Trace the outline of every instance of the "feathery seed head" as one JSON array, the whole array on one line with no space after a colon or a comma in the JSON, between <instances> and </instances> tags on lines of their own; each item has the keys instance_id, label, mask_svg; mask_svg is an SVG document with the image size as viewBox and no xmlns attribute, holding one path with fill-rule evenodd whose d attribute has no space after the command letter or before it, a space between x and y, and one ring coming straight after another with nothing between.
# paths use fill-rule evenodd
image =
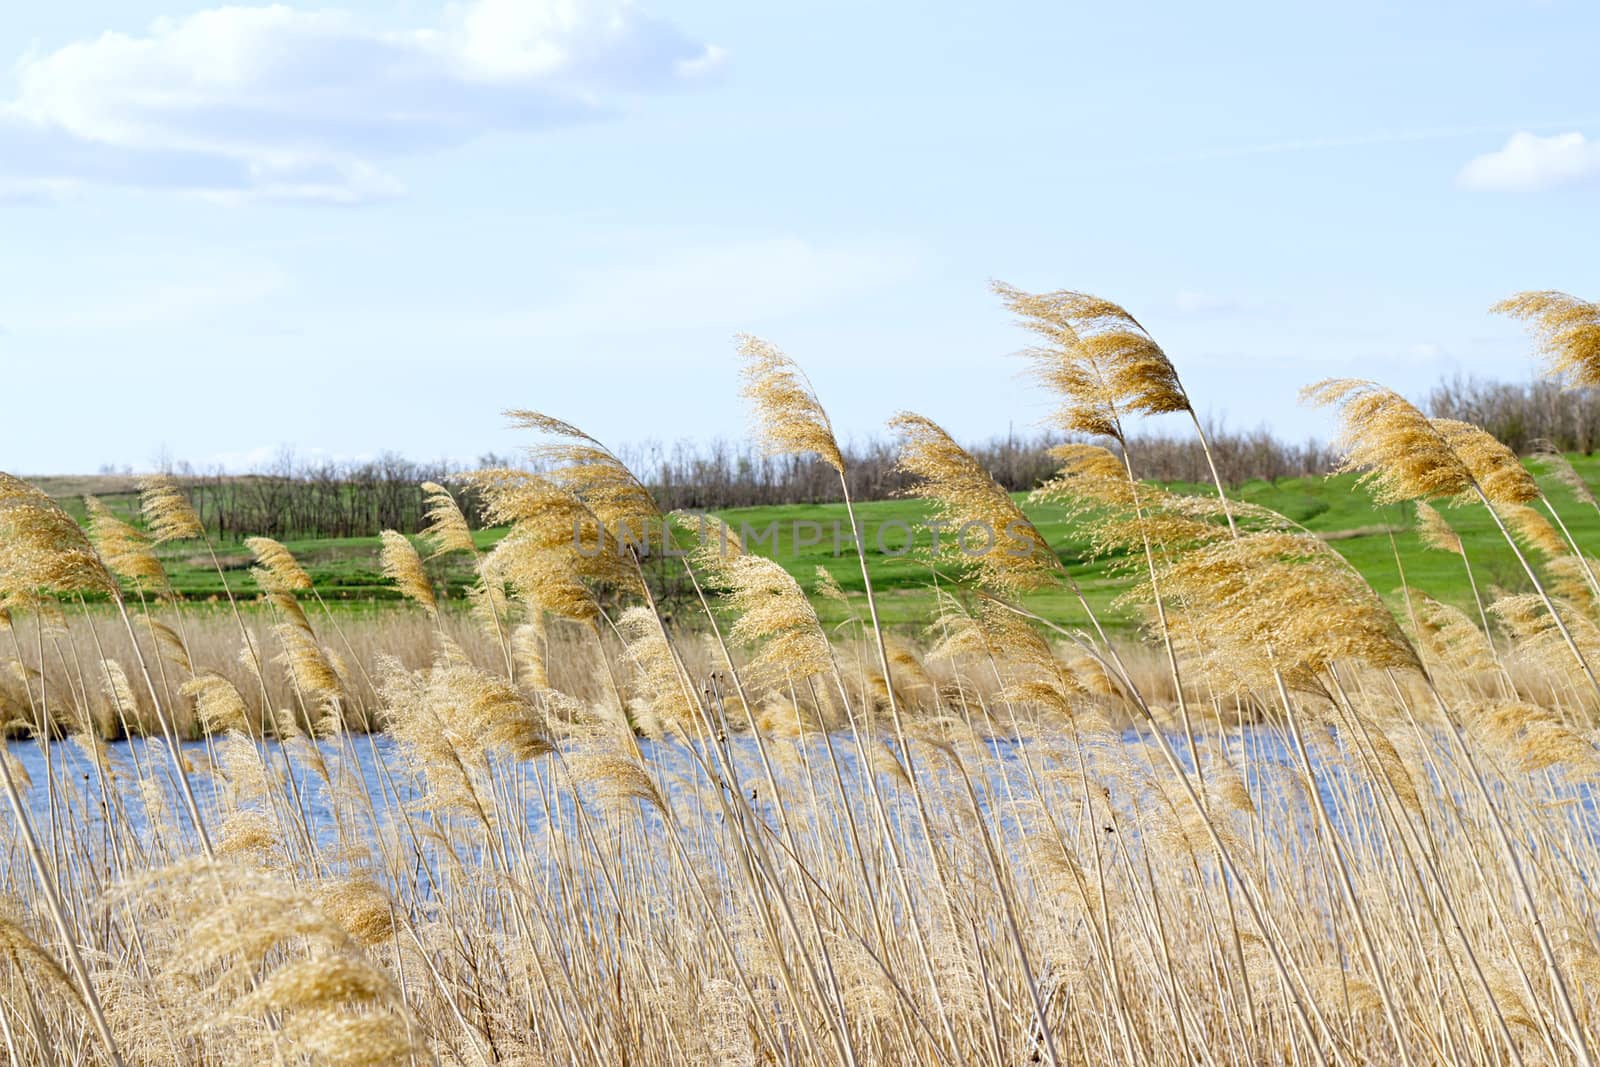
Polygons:
<instances>
[{"instance_id":1,"label":"feathery seed head","mask_svg":"<svg viewBox=\"0 0 1600 1067\"><path fill-rule=\"evenodd\" d=\"M1129 479L1127 470L1121 459L1103 446L1076 443L1054 446L1048 454L1060 464L1057 474L1030 494L1030 501L1064 504L1072 515L1079 516L1104 508L1126 509L1135 506L1139 498L1139 487Z\"/></svg>"},{"instance_id":2,"label":"feathery seed head","mask_svg":"<svg viewBox=\"0 0 1600 1067\"><path fill-rule=\"evenodd\" d=\"M395 903L387 892L370 875L359 873L327 883L317 893L318 902L355 940L364 945L370 946L386 941L393 936L395 928Z\"/></svg>"},{"instance_id":3,"label":"feathery seed head","mask_svg":"<svg viewBox=\"0 0 1600 1067\"><path fill-rule=\"evenodd\" d=\"M1471 709L1468 725L1474 736L1524 773L1533 773L1559 766L1565 767L1570 774L1586 778L1600 776L1600 753L1591 742L1574 731L1548 708L1522 701L1513 701L1485 705Z\"/></svg>"},{"instance_id":4,"label":"feathery seed head","mask_svg":"<svg viewBox=\"0 0 1600 1067\"><path fill-rule=\"evenodd\" d=\"M633 813L638 803L644 803L659 811L664 811L664 803L660 792L647 772L633 759L612 752L600 750L580 750L567 757L572 773L582 789L608 817L615 818Z\"/></svg>"},{"instance_id":5,"label":"feathery seed head","mask_svg":"<svg viewBox=\"0 0 1600 1067\"><path fill-rule=\"evenodd\" d=\"M426 525L421 536L432 548L430 558L452 552L462 552L471 555L477 551L467 519L452 495L445 487L433 482L423 482Z\"/></svg>"},{"instance_id":6,"label":"feathery seed head","mask_svg":"<svg viewBox=\"0 0 1600 1067\"><path fill-rule=\"evenodd\" d=\"M480 572L480 585L491 598L496 586L509 585L517 597L534 612L546 612L557 617L588 623L599 618L599 606L594 592L584 581L577 552L569 545L551 546L531 530L514 526L484 559Z\"/></svg>"},{"instance_id":7,"label":"feathery seed head","mask_svg":"<svg viewBox=\"0 0 1600 1067\"><path fill-rule=\"evenodd\" d=\"M1226 509L1216 498L1174 494L1156 485L1132 481L1122 461L1105 448L1090 445L1068 444L1052 449L1052 455L1063 463L1060 473L1030 494L1030 500L1060 504L1088 530L1092 554L1122 560L1114 568L1133 570L1147 548L1171 551L1230 537L1229 515L1238 528L1284 529L1287 521L1269 510L1234 501Z\"/></svg>"},{"instance_id":8,"label":"feathery seed head","mask_svg":"<svg viewBox=\"0 0 1600 1067\"><path fill-rule=\"evenodd\" d=\"M685 729L698 718L699 711L686 687L674 652L663 633L659 618L646 607L637 606L626 609L616 623L625 643L628 657L636 665L644 697L638 724L647 734L658 736L664 728Z\"/></svg>"},{"instance_id":9,"label":"feathery seed head","mask_svg":"<svg viewBox=\"0 0 1600 1067\"><path fill-rule=\"evenodd\" d=\"M140 505L143 518L156 544L198 538L204 535L204 528L193 506L171 478L163 474L153 474L140 479L137 484L140 495Z\"/></svg>"},{"instance_id":10,"label":"feathery seed head","mask_svg":"<svg viewBox=\"0 0 1600 1067\"><path fill-rule=\"evenodd\" d=\"M1432 657L1446 664L1459 676L1495 669L1496 665L1495 655L1489 639L1465 613L1456 608L1419 593L1413 593L1412 607L1418 623L1418 641L1422 649Z\"/></svg>"},{"instance_id":11,"label":"feathery seed head","mask_svg":"<svg viewBox=\"0 0 1600 1067\"><path fill-rule=\"evenodd\" d=\"M380 569L383 576L393 582L402 594L419 605L431 616L437 616L437 603L431 580L416 549L404 535L392 530L383 530L381 534Z\"/></svg>"},{"instance_id":12,"label":"feathery seed head","mask_svg":"<svg viewBox=\"0 0 1600 1067\"><path fill-rule=\"evenodd\" d=\"M1185 616L1210 647L1217 649L1239 670L1255 669L1264 681L1274 664L1293 685L1312 685L1316 676L1335 663L1359 663L1380 668L1415 668L1418 660L1389 611L1362 578L1322 539L1303 532L1261 531L1196 547L1165 564L1160 573L1160 592L1175 605L1174 615Z\"/></svg>"},{"instance_id":13,"label":"feathery seed head","mask_svg":"<svg viewBox=\"0 0 1600 1067\"><path fill-rule=\"evenodd\" d=\"M286 547L276 540L265 537L251 537L245 539L245 545L250 550L259 566L251 571L258 584L266 591L289 593L313 589L311 578Z\"/></svg>"},{"instance_id":14,"label":"feathery seed head","mask_svg":"<svg viewBox=\"0 0 1600 1067\"><path fill-rule=\"evenodd\" d=\"M450 736L444 740L458 751L479 754L488 751L505 751L517 759L530 759L551 750L544 722L529 700L503 679L490 674L461 657L451 655L448 646L429 670L418 677L421 687L407 693L406 699L413 702L399 709L404 712L397 734L423 751L424 756L433 756L424 737L442 731ZM404 690L391 687L385 694L399 694Z\"/></svg>"},{"instance_id":15,"label":"feathery seed head","mask_svg":"<svg viewBox=\"0 0 1600 1067\"><path fill-rule=\"evenodd\" d=\"M511 643L515 663L522 672L524 683L536 691L548 690L550 686L547 664L548 652L548 635L542 619L519 624L511 633Z\"/></svg>"},{"instance_id":16,"label":"feathery seed head","mask_svg":"<svg viewBox=\"0 0 1600 1067\"><path fill-rule=\"evenodd\" d=\"M120 594L115 581L90 543L83 529L49 497L24 481L0 472L0 561L0 599L46 591L58 593L104 593L114 597Z\"/></svg>"},{"instance_id":17,"label":"feathery seed head","mask_svg":"<svg viewBox=\"0 0 1600 1067\"><path fill-rule=\"evenodd\" d=\"M766 341L750 335L740 335L738 353L744 361L742 395L751 402L758 435L769 455L813 454L840 474L844 474L844 461L826 413L801 369L788 356Z\"/></svg>"},{"instance_id":18,"label":"feathery seed head","mask_svg":"<svg viewBox=\"0 0 1600 1067\"><path fill-rule=\"evenodd\" d=\"M825 566L817 565L815 572L815 580L813 586L814 594L849 609L852 605L848 595L833 575Z\"/></svg>"},{"instance_id":19,"label":"feathery seed head","mask_svg":"<svg viewBox=\"0 0 1600 1067\"><path fill-rule=\"evenodd\" d=\"M480 585L490 589L508 584L529 607L587 623L599 616L592 584L632 591L638 587L637 574L617 545L623 527L609 524L575 492L545 475L501 469L476 472L469 480L484 494L484 519L493 525L510 525L509 533L479 562ZM637 517L627 527L637 533L645 528Z\"/></svg>"},{"instance_id":20,"label":"feathery seed head","mask_svg":"<svg viewBox=\"0 0 1600 1067\"><path fill-rule=\"evenodd\" d=\"M1485 431L1469 423L1448 419L1437 418L1429 420L1451 449L1469 469L1480 488L1492 503L1523 505L1539 498L1540 491L1536 482L1512 451Z\"/></svg>"},{"instance_id":21,"label":"feathery seed head","mask_svg":"<svg viewBox=\"0 0 1600 1067\"><path fill-rule=\"evenodd\" d=\"M1502 629L1513 638L1516 653L1526 660L1543 665L1557 674L1573 675L1578 669L1559 626L1543 599L1536 594L1500 596L1488 607ZM1572 602L1551 598L1570 635L1588 660L1600 656L1600 628Z\"/></svg>"},{"instance_id":22,"label":"feathery seed head","mask_svg":"<svg viewBox=\"0 0 1600 1067\"><path fill-rule=\"evenodd\" d=\"M296 1046L310 1054L311 1062L326 1063L333 1067L386 1067L396 1063L417 1062L425 1051L409 1036L416 1023L408 1023L402 1008L397 1006L351 1014L346 1011L320 1010L304 1010L295 1014L284 1030Z\"/></svg>"},{"instance_id":23,"label":"feathery seed head","mask_svg":"<svg viewBox=\"0 0 1600 1067\"><path fill-rule=\"evenodd\" d=\"M940 517L946 519L955 536L946 539L947 552L966 569L983 589L1010 596L1050 586L1056 580L1061 564L1042 535L995 479L936 423L914 413L901 413L888 424L901 437L901 452L897 467L917 480L912 491L934 502ZM965 533L976 528L982 537L975 544L968 541Z\"/></svg>"},{"instance_id":24,"label":"feathery seed head","mask_svg":"<svg viewBox=\"0 0 1600 1067\"><path fill-rule=\"evenodd\" d=\"M1548 441L1539 441L1534 444L1535 461L1541 465L1556 481L1570 490L1579 502L1593 507L1600 508L1592 491L1567 458Z\"/></svg>"},{"instance_id":25,"label":"feathery seed head","mask_svg":"<svg viewBox=\"0 0 1600 1067\"><path fill-rule=\"evenodd\" d=\"M194 677L184 684L181 691L194 699L197 713L208 734L229 730L243 730L247 728L247 711L245 703L237 688L227 679L218 674L208 672Z\"/></svg>"},{"instance_id":26,"label":"feathery seed head","mask_svg":"<svg viewBox=\"0 0 1600 1067\"><path fill-rule=\"evenodd\" d=\"M1473 489L1472 471L1429 418L1400 395L1373 382L1356 379L1327 379L1302 389L1301 402L1337 408L1342 425L1335 444L1347 454L1341 470L1362 472L1361 482L1370 486L1375 500L1385 504L1408 500L1461 496Z\"/></svg>"},{"instance_id":27,"label":"feathery seed head","mask_svg":"<svg viewBox=\"0 0 1600 1067\"><path fill-rule=\"evenodd\" d=\"M761 648L750 664L751 675L779 688L827 673L833 669L832 651L809 599L794 577L774 560L754 555L731 558L720 574L727 587L724 600L740 615L728 632L732 641Z\"/></svg>"},{"instance_id":28,"label":"feathery seed head","mask_svg":"<svg viewBox=\"0 0 1600 1067\"><path fill-rule=\"evenodd\" d=\"M139 722L139 706L128 678L121 664L115 659L105 659L101 661L102 673L102 691L111 700L120 719L136 726Z\"/></svg>"},{"instance_id":29,"label":"feathery seed head","mask_svg":"<svg viewBox=\"0 0 1600 1067\"><path fill-rule=\"evenodd\" d=\"M16 910L8 900L0 910L0 952L20 965L26 960L24 973L31 978L36 976L54 992L63 993L82 1005L82 996L77 986L68 976L53 954L43 946L33 932L25 915Z\"/></svg>"},{"instance_id":30,"label":"feathery seed head","mask_svg":"<svg viewBox=\"0 0 1600 1067\"><path fill-rule=\"evenodd\" d=\"M718 582L722 582L722 571L733 560L745 555L745 549L739 536L728 523L713 515L677 511L668 516L680 529L687 529L695 536L688 557L692 565Z\"/></svg>"},{"instance_id":31,"label":"feathery seed head","mask_svg":"<svg viewBox=\"0 0 1600 1067\"><path fill-rule=\"evenodd\" d=\"M1600 304L1588 302L1560 291L1547 290L1522 292L1493 305L1490 311L1528 322L1535 336L1539 350L1546 360L1546 375L1563 379L1569 388L1600 385Z\"/></svg>"},{"instance_id":32,"label":"feathery seed head","mask_svg":"<svg viewBox=\"0 0 1600 1067\"><path fill-rule=\"evenodd\" d=\"M89 535L106 567L113 573L134 582L139 588L165 593L170 592L170 586L164 569L152 550L151 542L142 532L116 516L97 498L91 495L83 497L89 520Z\"/></svg>"},{"instance_id":33,"label":"feathery seed head","mask_svg":"<svg viewBox=\"0 0 1600 1067\"><path fill-rule=\"evenodd\" d=\"M1463 554L1463 546L1459 536L1439 512L1425 501L1419 500L1416 505L1418 535L1426 547L1459 555Z\"/></svg>"},{"instance_id":34,"label":"feathery seed head","mask_svg":"<svg viewBox=\"0 0 1600 1067\"><path fill-rule=\"evenodd\" d=\"M427 787L426 804L438 810L464 813L489 827L495 819L489 756L503 752L518 760L534 758L552 750L543 718L523 695L502 680L469 663L447 644L429 670L411 672L390 657L380 658L379 689L388 727L423 774Z\"/></svg>"},{"instance_id":35,"label":"feathery seed head","mask_svg":"<svg viewBox=\"0 0 1600 1067\"><path fill-rule=\"evenodd\" d=\"M605 531L615 538L625 528L639 535L660 517L660 511L648 489L618 457L595 439L570 424L533 411L511 410L505 413L515 428L530 429L558 439L529 447L530 455L547 469L544 476L550 483L576 497L593 513Z\"/></svg>"},{"instance_id":36,"label":"feathery seed head","mask_svg":"<svg viewBox=\"0 0 1600 1067\"><path fill-rule=\"evenodd\" d=\"M169 626L148 614L140 614L139 620L155 641L163 656L168 662L177 666L184 674L190 674L193 670L187 648L182 637Z\"/></svg>"},{"instance_id":37,"label":"feathery seed head","mask_svg":"<svg viewBox=\"0 0 1600 1067\"><path fill-rule=\"evenodd\" d=\"M342 697L342 686L337 674L309 631L293 623L281 623L272 628L284 648L278 660L287 667L296 687L309 704L313 698L322 703L330 703Z\"/></svg>"},{"instance_id":38,"label":"feathery seed head","mask_svg":"<svg viewBox=\"0 0 1600 1067\"><path fill-rule=\"evenodd\" d=\"M1571 552L1570 547L1549 521L1533 508L1519 504L1495 504L1495 510L1524 544L1552 559L1568 556Z\"/></svg>"},{"instance_id":39,"label":"feathery seed head","mask_svg":"<svg viewBox=\"0 0 1600 1067\"><path fill-rule=\"evenodd\" d=\"M1569 460L1549 442L1535 442L1533 451L1534 461L1547 470L1552 478L1565 485L1578 500L1579 504L1600 508L1600 502L1595 501L1595 495Z\"/></svg>"},{"instance_id":40,"label":"feathery seed head","mask_svg":"<svg viewBox=\"0 0 1600 1067\"><path fill-rule=\"evenodd\" d=\"M1055 421L1063 430L1121 438L1123 413L1154 414L1191 411L1191 406L1171 360L1136 320L1121 307L1097 297L1073 291L1029 293L997 281L991 287L1027 329L1044 339L1021 353L1032 362L1038 380L1064 401Z\"/></svg>"},{"instance_id":41,"label":"feathery seed head","mask_svg":"<svg viewBox=\"0 0 1600 1067\"><path fill-rule=\"evenodd\" d=\"M391 979L369 961L356 954L335 952L292 961L277 968L253 991L235 1003L235 1009L253 1014L296 1010L324 1006L332 1002L367 1002L395 999L398 993Z\"/></svg>"},{"instance_id":42,"label":"feathery seed head","mask_svg":"<svg viewBox=\"0 0 1600 1067\"><path fill-rule=\"evenodd\" d=\"M485 634L497 638L512 615L507 580L499 569L504 559L494 559L487 553L479 558L477 566L477 578L465 592L470 604L470 613Z\"/></svg>"},{"instance_id":43,"label":"feathery seed head","mask_svg":"<svg viewBox=\"0 0 1600 1067\"><path fill-rule=\"evenodd\" d=\"M1580 605L1592 615L1598 602L1591 584L1591 575L1600 574L1600 562L1590 557L1573 554L1565 554L1545 560L1545 568L1549 575L1547 587L1553 595Z\"/></svg>"},{"instance_id":44,"label":"feathery seed head","mask_svg":"<svg viewBox=\"0 0 1600 1067\"><path fill-rule=\"evenodd\" d=\"M0 739L0 757L6 761L6 765L20 792L25 795L32 789L33 783L31 775L22 761L12 754L8 747Z\"/></svg>"},{"instance_id":45,"label":"feathery seed head","mask_svg":"<svg viewBox=\"0 0 1600 1067\"><path fill-rule=\"evenodd\" d=\"M309 635L313 633L310 622L298 600L290 593L274 589L266 593L266 599L285 617L286 621L298 627ZM258 581L271 581L270 575L265 572L252 569Z\"/></svg>"}]
</instances>

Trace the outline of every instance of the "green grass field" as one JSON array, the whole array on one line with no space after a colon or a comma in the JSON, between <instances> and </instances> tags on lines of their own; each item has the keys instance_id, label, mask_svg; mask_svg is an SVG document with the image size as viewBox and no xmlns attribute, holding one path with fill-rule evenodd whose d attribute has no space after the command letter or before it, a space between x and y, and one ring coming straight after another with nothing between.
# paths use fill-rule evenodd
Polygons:
<instances>
[{"instance_id":1,"label":"green grass field","mask_svg":"<svg viewBox=\"0 0 1600 1067\"><path fill-rule=\"evenodd\" d=\"M1469 608L1472 598L1458 557L1424 548L1415 533L1412 507L1376 508L1351 474L1331 477L1247 483L1234 492L1237 497L1273 509L1323 535L1386 598L1397 595L1402 582L1395 549L1410 586L1449 603ZM924 624L931 618L936 588L944 580L928 563L927 509L919 499L866 502L857 506L882 617L886 623L899 628ZM735 530L776 531L776 536L747 546L779 559L807 589L815 585L817 568L826 568L846 591L861 591L863 584L842 504L733 509L716 513ZM396 598L378 571L377 538L289 540L286 544L308 569L325 599L357 608ZM1127 622L1112 604L1126 585L1104 560L1085 560L1086 545L1059 507L1028 504L1021 493L1017 500L1068 565L1096 611L1107 621ZM1464 540L1482 588L1525 589L1528 582L1482 507L1442 509ZM223 588L207 554L191 545L162 550L175 590L188 599L220 598ZM1540 479L1578 542L1600 556L1600 515L1549 479ZM1082 609L1068 592L1037 594L1028 603L1037 612L1069 626L1085 622ZM247 571L252 561L241 543L218 545L220 560L236 593L256 595ZM456 556L428 564L438 583L452 596L458 596L472 577L466 561ZM137 496L126 491L107 493L100 498L121 515L136 513ZM1570 459L1584 479L1600 483L1600 456L1571 455ZM845 613L838 604L820 599L817 608L826 622L840 621ZM77 496L63 496L60 503L81 520L84 506ZM494 544L500 531L486 530L476 534L481 547ZM914 551L901 555L908 531L916 531ZM1204 493L1205 486L1178 485L1176 491ZM843 536L836 555L835 529ZM888 553L878 551L880 533Z\"/></svg>"}]
</instances>

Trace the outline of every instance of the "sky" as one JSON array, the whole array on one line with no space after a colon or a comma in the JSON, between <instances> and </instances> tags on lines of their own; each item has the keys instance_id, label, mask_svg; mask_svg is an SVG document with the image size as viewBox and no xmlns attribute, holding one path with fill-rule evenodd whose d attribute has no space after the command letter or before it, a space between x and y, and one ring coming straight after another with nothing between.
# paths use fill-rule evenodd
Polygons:
<instances>
[{"instance_id":1,"label":"sky","mask_svg":"<svg viewBox=\"0 0 1600 1067\"><path fill-rule=\"evenodd\" d=\"M1038 429L1052 408L1012 354L1025 342L987 286L1087 290L1127 306L1168 351L1200 413L1233 428L1327 437L1327 416L1297 406L1298 388L1328 375L1373 377L1416 398L1450 374L1526 381L1535 365L1521 327L1486 313L1495 299L1536 287L1600 297L1600 82L1592 70L1600 6L1571 0L1442 4L1126 3L621 3L616 0L362 0L227 6L171 0L74 0L9 6L0 42L0 470L34 474L151 467L164 459L249 470L287 447L303 458L361 459L385 451L463 462L522 443L500 412L534 407L616 445L747 436L733 348L741 331L765 336L805 366L842 439L873 437L897 410L917 410L965 441Z\"/></svg>"}]
</instances>

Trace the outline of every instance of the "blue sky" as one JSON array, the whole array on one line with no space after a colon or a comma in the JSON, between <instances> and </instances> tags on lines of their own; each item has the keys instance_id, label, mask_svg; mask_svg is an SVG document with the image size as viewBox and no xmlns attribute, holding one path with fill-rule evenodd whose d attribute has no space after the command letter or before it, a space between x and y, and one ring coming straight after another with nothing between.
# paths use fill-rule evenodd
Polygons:
<instances>
[{"instance_id":1,"label":"blue sky","mask_svg":"<svg viewBox=\"0 0 1600 1067\"><path fill-rule=\"evenodd\" d=\"M622 4L597 0L499 0L218 7L168 0L15 5L0 31L0 365L0 468L33 474L150 465L158 455L245 468L288 444L304 455L468 458L517 445L498 413L508 406L544 409L614 443L743 435L732 335L749 330L780 344L808 368L843 437L871 435L899 408L920 411L967 440L1034 426L1050 408L1007 355L1023 342L986 289L987 280L1090 291L1126 304L1168 349L1200 410L1241 429L1264 423L1288 437L1327 433L1324 417L1296 407L1296 389L1325 375L1369 375L1416 396L1445 373L1526 379L1533 367L1520 329L1485 314L1490 302L1525 287L1600 294L1600 84L1592 72L1600 9L1586 3L1340 4Z\"/></svg>"}]
</instances>

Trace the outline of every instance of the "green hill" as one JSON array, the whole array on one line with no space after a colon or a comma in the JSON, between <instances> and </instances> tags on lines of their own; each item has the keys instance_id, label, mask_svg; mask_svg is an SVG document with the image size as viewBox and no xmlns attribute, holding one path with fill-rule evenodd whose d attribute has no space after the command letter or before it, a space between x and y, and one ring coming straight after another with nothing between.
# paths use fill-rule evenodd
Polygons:
<instances>
[{"instance_id":1,"label":"green hill","mask_svg":"<svg viewBox=\"0 0 1600 1067\"><path fill-rule=\"evenodd\" d=\"M1470 608L1472 596L1458 557L1424 548L1414 530L1412 506L1376 507L1351 475L1247 483L1233 492L1238 498L1276 510L1325 537L1385 597L1398 595L1402 565L1409 585L1448 603ZM916 551L902 555L908 531L916 531L915 547L928 548L927 506L920 500L870 501L857 505L882 618L895 627L927 623L941 578ZM778 559L807 589L815 586L817 567L825 568L848 592L863 588L858 562L848 543L848 525L842 503L724 510L716 513L734 528L774 534L747 547ZM394 592L378 573L376 537L286 541L311 574L324 598L356 606L394 599ZM1127 624L1112 602L1127 585L1101 561L1087 560L1085 539L1057 506L1029 504L1021 493L1019 503L1066 562L1096 611L1107 620ZM1482 588L1525 589L1528 581L1482 507L1442 509L1463 540ZM204 599L222 594L221 584L205 552L190 545L162 550L175 588L185 598ZM1600 556L1600 514L1550 479L1540 479L1579 544ZM1074 597L1064 591L1039 594L1028 601L1033 609L1068 626L1087 621ZM217 546L234 591L254 595L249 555L240 543ZM429 564L437 580L453 595L464 589L471 576L464 560L448 559ZM117 512L132 515L138 498L119 485L101 498ZM1572 455L1570 459L1584 479L1600 482L1600 457ZM827 622L843 618L842 606L820 599L818 610ZM81 519L84 510L77 496L62 496L62 504ZM481 546L494 544L501 532L487 529L476 534ZM1207 493L1207 486L1174 485L1175 492Z\"/></svg>"}]
</instances>

